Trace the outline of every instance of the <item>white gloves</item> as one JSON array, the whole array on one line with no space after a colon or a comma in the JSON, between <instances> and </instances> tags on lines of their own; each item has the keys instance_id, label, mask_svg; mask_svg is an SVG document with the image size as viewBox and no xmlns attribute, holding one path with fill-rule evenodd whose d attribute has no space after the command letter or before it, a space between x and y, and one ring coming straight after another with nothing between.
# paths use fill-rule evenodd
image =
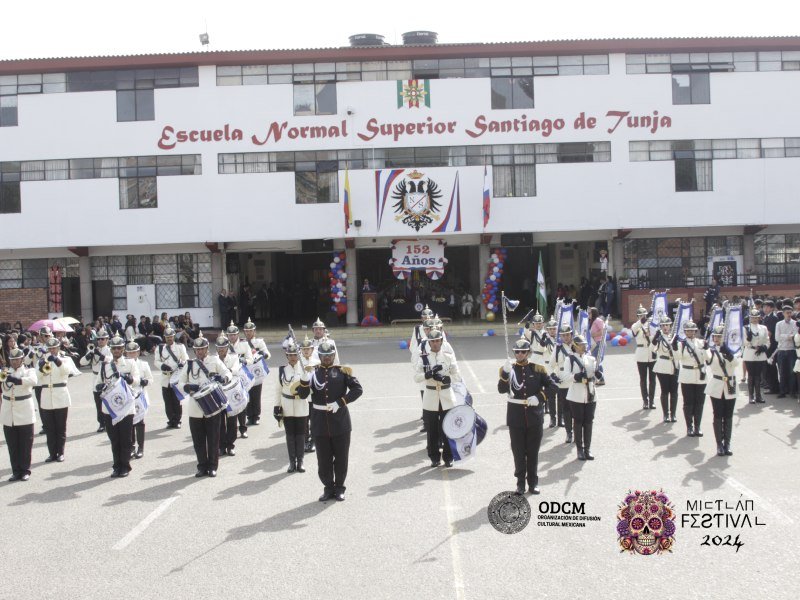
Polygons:
<instances>
[{"instance_id":1,"label":"white gloves","mask_svg":"<svg viewBox=\"0 0 800 600\"><path fill-rule=\"evenodd\" d=\"M503 372L507 373L507 374L511 372L512 368L512 364L510 359L507 359L503 365L502 368Z\"/></svg>"},{"instance_id":2,"label":"white gloves","mask_svg":"<svg viewBox=\"0 0 800 600\"><path fill-rule=\"evenodd\" d=\"M337 402L333 402L327 404L328 411L334 413L334 414L339 410L339 406Z\"/></svg>"}]
</instances>

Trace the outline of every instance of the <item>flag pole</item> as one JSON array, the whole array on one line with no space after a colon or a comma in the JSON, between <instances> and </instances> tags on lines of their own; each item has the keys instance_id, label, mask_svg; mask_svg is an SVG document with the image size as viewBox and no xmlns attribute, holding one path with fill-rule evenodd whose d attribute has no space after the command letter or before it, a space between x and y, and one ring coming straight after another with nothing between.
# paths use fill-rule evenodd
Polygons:
<instances>
[{"instance_id":1,"label":"flag pole","mask_svg":"<svg viewBox=\"0 0 800 600\"><path fill-rule=\"evenodd\" d=\"M510 359L509 344L509 339L507 326L506 299L504 293L505 292L501 290L502 313L504 329L505 343L507 358Z\"/></svg>"}]
</instances>

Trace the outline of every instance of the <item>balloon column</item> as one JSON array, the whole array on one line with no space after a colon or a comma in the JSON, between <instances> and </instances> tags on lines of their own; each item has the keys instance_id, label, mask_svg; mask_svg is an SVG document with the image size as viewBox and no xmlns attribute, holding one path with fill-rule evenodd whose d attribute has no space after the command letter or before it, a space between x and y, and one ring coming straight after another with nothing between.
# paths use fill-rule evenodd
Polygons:
<instances>
[{"instance_id":1,"label":"balloon column","mask_svg":"<svg viewBox=\"0 0 800 600\"><path fill-rule=\"evenodd\" d=\"M487 311L487 319L491 313L491 320L493 320L494 316L501 308L500 303L501 295L499 291L502 279L507 252L506 248L495 248L492 252L489 259L487 267L487 272L481 297L484 305Z\"/></svg>"},{"instance_id":2,"label":"balloon column","mask_svg":"<svg viewBox=\"0 0 800 600\"><path fill-rule=\"evenodd\" d=\"M342 316L346 314L347 310L346 279L347 279L345 255L344 251L335 251L332 256L329 275L330 281L330 285L331 311L336 313L337 316Z\"/></svg>"}]
</instances>

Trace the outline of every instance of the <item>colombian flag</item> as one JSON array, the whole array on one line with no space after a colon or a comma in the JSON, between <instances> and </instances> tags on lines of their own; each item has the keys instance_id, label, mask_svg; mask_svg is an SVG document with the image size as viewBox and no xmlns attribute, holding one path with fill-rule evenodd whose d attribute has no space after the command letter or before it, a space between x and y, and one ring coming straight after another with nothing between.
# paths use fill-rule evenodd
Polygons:
<instances>
[{"instance_id":1,"label":"colombian flag","mask_svg":"<svg viewBox=\"0 0 800 600\"><path fill-rule=\"evenodd\" d=\"M490 210L491 196L488 181L488 172L486 164L484 167L484 179L483 202L483 227L485 228L489 222L490 216Z\"/></svg>"},{"instance_id":2,"label":"colombian flag","mask_svg":"<svg viewBox=\"0 0 800 600\"><path fill-rule=\"evenodd\" d=\"M344 195L344 201L343 205L345 225L345 234L347 234L352 223L351 215L350 202L349 170L345 170Z\"/></svg>"}]
</instances>

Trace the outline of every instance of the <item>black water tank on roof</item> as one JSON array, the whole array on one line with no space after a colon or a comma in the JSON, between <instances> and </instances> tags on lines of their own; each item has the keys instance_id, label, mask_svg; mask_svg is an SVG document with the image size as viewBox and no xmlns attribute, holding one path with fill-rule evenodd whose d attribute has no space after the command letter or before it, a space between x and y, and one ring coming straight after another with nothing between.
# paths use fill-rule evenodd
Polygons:
<instances>
[{"instance_id":1,"label":"black water tank on roof","mask_svg":"<svg viewBox=\"0 0 800 600\"><path fill-rule=\"evenodd\" d=\"M377 34L366 33L362 34L356 34L349 37L350 45L351 47L372 46L380 46L384 45L384 36Z\"/></svg>"},{"instance_id":2,"label":"black water tank on roof","mask_svg":"<svg viewBox=\"0 0 800 600\"><path fill-rule=\"evenodd\" d=\"M402 34L403 42L404 45L423 45L421 44L429 45L436 44L438 39L438 35L436 32L428 31L410 31Z\"/></svg>"}]
</instances>

